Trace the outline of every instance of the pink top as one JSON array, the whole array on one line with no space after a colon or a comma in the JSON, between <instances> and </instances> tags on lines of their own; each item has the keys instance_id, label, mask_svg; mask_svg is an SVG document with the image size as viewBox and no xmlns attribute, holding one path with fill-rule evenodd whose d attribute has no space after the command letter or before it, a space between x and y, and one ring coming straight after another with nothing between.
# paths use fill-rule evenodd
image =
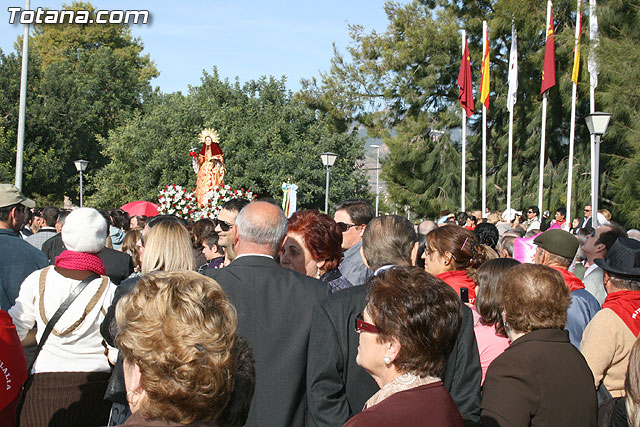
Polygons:
<instances>
[{"instance_id":1,"label":"pink top","mask_svg":"<svg viewBox=\"0 0 640 427\"><path fill-rule=\"evenodd\" d=\"M487 370L492 361L501 354L510 344L509 339L496 334L495 325L488 326L484 325L480 322L481 317L477 312L475 307L472 307L472 311L474 320L474 331L476 338L482 371L482 383L484 383Z\"/></svg>"}]
</instances>

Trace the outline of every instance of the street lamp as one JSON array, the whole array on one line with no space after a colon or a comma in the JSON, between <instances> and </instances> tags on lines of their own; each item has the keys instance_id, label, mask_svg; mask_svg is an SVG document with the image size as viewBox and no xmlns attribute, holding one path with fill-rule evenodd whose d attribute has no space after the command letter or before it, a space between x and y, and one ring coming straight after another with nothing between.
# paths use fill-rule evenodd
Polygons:
<instances>
[{"instance_id":1,"label":"street lamp","mask_svg":"<svg viewBox=\"0 0 640 427\"><path fill-rule=\"evenodd\" d=\"M594 153L592 169L592 195L591 199L592 209L592 226L594 230L597 228L598 199L599 185L599 165L600 143L601 138L605 133L611 117L611 114L602 112L595 112L586 116L585 120L590 134L594 137Z\"/></svg>"},{"instance_id":2,"label":"street lamp","mask_svg":"<svg viewBox=\"0 0 640 427\"><path fill-rule=\"evenodd\" d=\"M378 145L372 145L369 147L377 149L376 164L376 197L375 214L376 218L378 215L379 209L379 173L380 165L379 167L380 150L380 146Z\"/></svg>"},{"instance_id":3,"label":"street lamp","mask_svg":"<svg viewBox=\"0 0 640 427\"><path fill-rule=\"evenodd\" d=\"M85 160L77 160L75 161L74 162L75 166L80 175L80 207L83 207L83 173L86 169L87 166L89 162Z\"/></svg>"},{"instance_id":4,"label":"street lamp","mask_svg":"<svg viewBox=\"0 0 640 427\"><path fill-rule=\"evenodd\" d=\"M329 190L330 169L334 164L337 157L336 153L329 152L325 152L320 155L322 162L326 169L326 177L325 200L325 214L328 214Z\"/></svg>"}]
</instances>

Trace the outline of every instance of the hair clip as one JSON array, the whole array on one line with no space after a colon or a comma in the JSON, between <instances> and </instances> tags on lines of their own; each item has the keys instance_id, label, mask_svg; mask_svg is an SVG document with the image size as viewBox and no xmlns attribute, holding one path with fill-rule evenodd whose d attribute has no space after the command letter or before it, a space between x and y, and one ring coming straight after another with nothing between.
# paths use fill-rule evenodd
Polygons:
<instances>
[{"instance_id":1,"label":"hair clip","mask_svg":"<svg viewBox=\"0 0 640 427\"><path fill-rule=\"evenodd\" d=\"M464 248L468 240L468 237L466 237L465 240L462 245L460 249L462 251Z\"/></svg>"}]
</instances>

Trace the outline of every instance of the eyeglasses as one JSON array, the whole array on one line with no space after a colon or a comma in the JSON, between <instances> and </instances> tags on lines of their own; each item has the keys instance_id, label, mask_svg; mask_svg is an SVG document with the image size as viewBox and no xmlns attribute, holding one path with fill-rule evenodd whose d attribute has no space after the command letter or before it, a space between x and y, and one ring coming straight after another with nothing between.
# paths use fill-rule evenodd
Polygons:
<instances>
[{"instance_id":1,"label":"eyeglasses","mask_svg":"<svg viewBox=\"0 0 640 427\"><path fill-rule=\"evenodd\" d=\"M344 232L348 231L351 227L357 227L357 225L355 224L347 224L343 222L337 222L337 224L341 231Z\"/></svg>"},{"instance_id":2,"label":"eyeglasses","mask_svg":"<svg viewBox=\"0 0 640 427\"><path fill-rule=\"evenodd\" d=\"M358 333L364 332L379 333L379 331L376 326L363 320L363 314L362 312L358 314L357 313L355 320L355 331Z\"/></svg>"},{"instance_id":3,"label":"eyeglasses","mask_svg":"<svg viewBox=\"0 0 640 427\"><path fill-rule=\"evenodd\" d=\"M528 213L536 213L534 211L530 210L529 209Z\"/></svg>"},{"instance_id":4,"label":"eyeglasses","mask_svg":"<svg viewBox=\"0 0 640 427\"><path fill-rule=\"evenodd\" d=\"M220 226L221 230L226 232L227 231L234 225L218 219L215 219L214 222L216 226Z\"/></svg>"},{"instance_id":5,"label":"eyeglasses","mask_svg":"<svg viewBox=\"0 0 640 427\"><path fill-rule=\"evenodd\" d=\"M591 209L584 209L584 212L590 212L593 210Z\"/></svg>"}]
</instances>

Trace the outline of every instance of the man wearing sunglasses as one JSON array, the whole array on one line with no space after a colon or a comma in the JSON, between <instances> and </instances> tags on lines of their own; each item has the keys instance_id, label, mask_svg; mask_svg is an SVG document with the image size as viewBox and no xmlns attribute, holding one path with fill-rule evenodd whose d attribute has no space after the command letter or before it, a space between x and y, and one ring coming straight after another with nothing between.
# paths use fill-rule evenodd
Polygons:
<instances>
[{"instance_id":1,"label":"man wearing sunglasses","mask_svg":"<svg viewBox=\"0 0 640 427\"><path fill-rule=\"evenodd\" d=\"M234 247L234 233L233 229L235 225L236 217L243 207L249 204L249 200L236 198L228 201L223 204L220 212L215 222L215 230L218 235L218 246L224 249L225 257L224 264L225 266L229 264L235 259L236 255Z\"/></svg>"},{"instance_id":2,"label":"man wearing sunglasses","mask_svg":"<svg viewBox=\"0 0 640 427\"><path fill-rule=\"evenodd\" d=\"M363 284L372 273L364 264L359 252L362 245L362 236L367 225L375 216L373 207L369 202L362 200L348 200L338 204L335 208L334 218L343 233L343 241L342 245L343 255L343 259L339 266L340 272L355 286Z\"/></svg>"},{"instance_id":3,"label":"man wearing sunglasses","mask_svg":"<svg viewBox=\"0 0 640 427\"><path fill-rule=\"evenodd\" d=\"M583 228L592 227L592 206L590 205L585 205L584 210L584 214L583 218L581 218L577 226L572 230L573 234L578 234L578 231Z\"/></svg>"},{"instance_id":4,"label":"man wearing sunglasses","mask_svg":"<svg viewBox=\"0 0 640 427\"><path fill-rule=\"evenodd\" d=\"M527 231L534 230L541 230L541 224L539 214L540 216L540 212L537 206L530 206L527 211L527 219L524 224L526 227Z\"/></svg>"},{"instance_id":5,"label":"man wearing sunglasses","mask_svg":"<svg viewBox=\"0 0 640 427\"><path fill-rule=\"evenodd\" d=\"M358 340L357 328L366 328L365 324L356 321L356 316L364 310L368 286L354 286L331 295L314 308L309 343L307 371L307 397L309 414L315 427L341 425L361 411L365 403L379 388L370 375L356 363ZM470 309L463 304L462 322L454 347L446 363L446 370L442 380L457 406L464 420L477 423L480 419L480 399L481 367L473 326L473 316ZM399 216L380 216L371 220L364 231L361 251L364 261L376 273L395 266L415 266L418 252L418 239L413 226L407 219Z\"/></svg>"}]
</instances>

